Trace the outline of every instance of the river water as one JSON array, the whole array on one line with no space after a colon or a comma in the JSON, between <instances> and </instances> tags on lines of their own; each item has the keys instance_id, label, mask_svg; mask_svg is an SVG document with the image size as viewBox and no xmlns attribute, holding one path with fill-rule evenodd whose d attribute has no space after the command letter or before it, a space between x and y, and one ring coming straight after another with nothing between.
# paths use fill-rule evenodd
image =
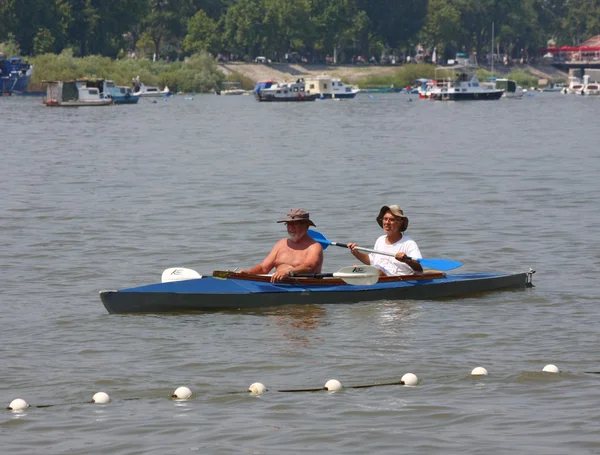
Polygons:
<instances>
[{"instance_id":1,"label":"river water","mask_svg":"<svg viewBox=\"0 0 600 455\"><path fill-rule=\"evenodd\" d=\"M249 97L179 96L127 106L69 109L45 108L38 99L0 98L4 136L0 185L0 269L3 277L0 388L2 407L20 396L32 406L23 413L0 413L0 440L4 453L85 454L308 454L599 453L598 412L600 371L598 332L600 214L597 193L600 164L597 121L600 98L541 94L494 102L436 103L401 94L359 95L355 100L260 104ZM286 230L276 222L293 206L309 209L319 231L330 239L371 247L381 231L374 219L383 204L399 204L410 218L408 233L417 241L424 256L462 260L462 271L536 271L533 288L444 301L395 301L184 315L108 315L97 291L159 282L162 269L179 265L204 273L257 264ZM421 379L417 387L390 386L327 392L284 393L277 390L317 388L333 377L347 386L394 382L410 371ZM347 250L331 247L325 253L325 271L333 271L355 262ZM181 384L194 390L194 399L180 403L168 397ZM270 391L258 398L244 393L252 382L263 382ZM109 405L90 404L93 393L107 391L113 399ZM489 376L474 378L470 373L477 365L487 368ZM541 373L549 362L560 367L560 374Z\"/></svg>"}]
</instances>

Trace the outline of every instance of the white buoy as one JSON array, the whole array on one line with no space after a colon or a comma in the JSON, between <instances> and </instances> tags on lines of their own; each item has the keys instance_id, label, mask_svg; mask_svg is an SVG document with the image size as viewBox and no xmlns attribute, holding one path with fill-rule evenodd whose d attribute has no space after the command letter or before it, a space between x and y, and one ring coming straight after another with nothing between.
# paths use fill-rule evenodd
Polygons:
<instances>
[{"instance_id":1,"label":"white buoy","mask_svg":"<svg viewBox=\"0 0 600 455\"><path fill-rule=\"evenodd\" d=\"M407 373L402 376L401 380L404 384L406 386L416 386L418 383L418 378L415 374L411 373Z\"/></svg>"},{"instance_id":2,"label":"white buoy","mask_svg":"<svg viewBox=\"0 0 600 455\"><path fill-rule=\"evenodd\" d=\"M171 396L173 398L181 400L185 400L189 399L192 395L192 391L187 387L183 386L182 387L178 387Z\"/></svg>"},{"instance_id":3,"label":"white buoy","mask_svg":"<svg viewBox=\"0 0 600 455\"><path fill-rule=\"evenodd\" d=\"M27 408L28 407L29 407L28 403L24 400L20 398L17 398L12 401L8 407L8 409L17 412L21 412Z\"/></svg>"},{"instance_id":4,"label":"white buoy","mask_svg":"<svg viewBox=\"0 0 600 455\"><path fill-rule=\"evenodd\" d=\"M341 390L342 389L342 385L341 384L338 380L334 379L331 379L326 382L324 388L331 392L336 392Z\"/></svg>"},{"instance_id":5,"label":"white buoy","mask_svg":"<svg viewBox=\"0 0 600 455\"><path fill-rule=\"evenodd\" d=\"M477 367L472 370L471 375L478 376L482 376L480 375L486 376L488 375L488 371L483 367Z\"/></svg>"},{"instance_id":6,"label":"white buoy","mask_svg":"<svg viewBox=\"0 0 600 455\"><path fill-rule=\"evenodd\" d=\"M266 392L267 390L264 384L260 383L261 382L257 382L250 385L248 391L251 395L260 395Z\"/></svg>"},{"instance_id":7,"label":"white buoy","mask_svg":"<svg viewBox=\"0 0 600 455\"><path fill-rule=\"evenodd\" d=\"M106 404L110 402L111 400L110 396L107 393L103 392L97 392L97 393L93 395L92 400L94 403L99 404Z\"/></svg>"},{"instance_id":8,"label":"white buoy","mask_svg":"<svg viewBox=\"0 0 600 455\"><path fill-rule=\"evenodd\" d=\"M543 372L555 373L559 373L559 371L558 367L552 364L548 364L543 368Z\"/></svg>"}]
</instances>

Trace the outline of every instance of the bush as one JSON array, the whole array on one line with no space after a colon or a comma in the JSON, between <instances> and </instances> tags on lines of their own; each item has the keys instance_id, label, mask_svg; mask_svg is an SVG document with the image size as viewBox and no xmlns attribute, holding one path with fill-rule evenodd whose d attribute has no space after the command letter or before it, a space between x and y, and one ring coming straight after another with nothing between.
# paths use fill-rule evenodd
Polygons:
<instances>
[{"instance_id":1,"label":"bush","mask_svg":"<svg viewBox=\"0 0 600 455\"><path fill-rule=\"evenodd\" d=\"M32 85L40 84L44 80L68 80L88 78L92 79L99 78L112 80L119 85L132 85L132 79L138 77L147 86L167 86L174 92L180 91L193 92L208 92L221 87L221 83L225 78L224 74L218 69L214 58L205 53L193 56L188 61L168 63L163 61L155 62L145 59L134 59L128 58L117 60L97 55L87 56L83 58L74 58L72 50L68 49L59 54L44 54L30 59L35 66L32 78Z\"/></svg>"},{"instance_id":2,"label":"bush","mask_svg":"<svg viewBox=\"0 0 600 455\"><path fill-rule=\"evenodd\" d=\"M417 64L407 64L399 68L394 75L386 76L368 76L357 81L360 88L375 87L390 87L392 84L395 87L405 87L413 84L416 79L423 78L433 78L435 74L435 66L430 64L422 63Z\"/></svg>"}]
</instances>

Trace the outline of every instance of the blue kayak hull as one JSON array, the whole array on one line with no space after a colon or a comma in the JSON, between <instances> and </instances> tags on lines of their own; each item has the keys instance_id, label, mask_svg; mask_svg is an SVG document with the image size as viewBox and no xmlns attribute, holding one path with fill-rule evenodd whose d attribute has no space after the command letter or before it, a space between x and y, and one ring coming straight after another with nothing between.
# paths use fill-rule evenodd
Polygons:
<instances>
[{"instance_id":1,"label":"blue kayak hull","mask_svg":"<svg viewBox=\"0 0 600 455\"><path fill-rule=\"evenodd\" d=\"M388 282L379 282L373 285L323 284L273 284L269 282L230 278L222 279L207 277L190 280L155 284L113 291L100 291L100 297L107 311L112 314L129 313L164 313L233 310L288 305L352 303L381 300L427 300L441 298L466 296L496 290L531 287L533 271L509 274L493 273L477 273L451 274L438 278L426 278Z\"/></svg>"}]
</instances>

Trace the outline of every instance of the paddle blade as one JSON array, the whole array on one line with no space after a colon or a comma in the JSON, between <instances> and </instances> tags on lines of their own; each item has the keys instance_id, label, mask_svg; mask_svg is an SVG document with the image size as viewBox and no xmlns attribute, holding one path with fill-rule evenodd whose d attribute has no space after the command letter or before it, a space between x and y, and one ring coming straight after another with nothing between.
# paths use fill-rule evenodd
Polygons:
<instances>
[{"instance_id":1,"label":"paddle blade","mask_svg":"<svg viewBox=\"0 0 600 455\"><path fill-rule=\"evenodd\" d=\"M321 244L323 250L325 250L331 243L324 235L319 232L315 230L309 229L308 231L308 235L314 240Z\"/></svg>"},{"instance_id":2,"label":"paddle blade","mask_svg":"<svg viewBox=\"0 0 600 455\"><path fill-rule=\"evenodd\" d=\"M335 278L340 278L345 282L352 285L372 285L378 282L379 278L379 269L375 267L366 265L357 265L342 268L337 272L332 274Z\"/></svg>"},{"instance_id":3,"label":"paddle blade","mask_svg":"<svg viewBox=\"0 0 600 455\"><path fill-rule=\"evenodd\" d=\"M435 258L431 258L429 259L416 259L420 264L425 267L442 271L447 271L455 269L464 265L460 262L452 260Z\"/></svg>"},{"instance_id":4,"label":"paddle blade","mask_svg":"<svg viewBox=\"0 0 600 455\"><path fill-rule=\"evenodd\" d=\"M182 281L186 280L202 278L202 275L195 271L191 269L179 267L175 267L173 268L169 268L164 270L161 277L161 282L165 283L167 282Z\"/></svg>"}]
</instances>

